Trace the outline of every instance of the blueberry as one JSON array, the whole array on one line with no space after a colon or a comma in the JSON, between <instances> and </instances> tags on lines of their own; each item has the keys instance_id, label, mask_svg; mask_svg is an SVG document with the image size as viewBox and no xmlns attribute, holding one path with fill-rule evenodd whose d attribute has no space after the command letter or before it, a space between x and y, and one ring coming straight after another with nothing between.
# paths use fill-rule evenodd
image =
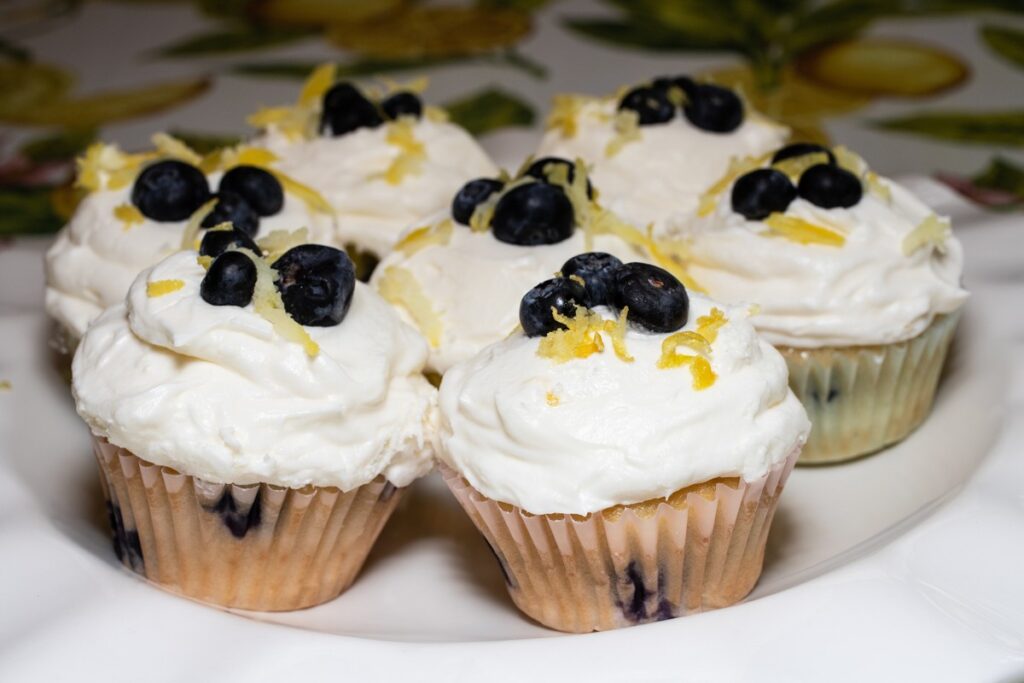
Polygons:
<instances>
[{"instance_id":1,"label":"blueberry","mask_svg":"<svg viewBox=\"0 0 1024 683\"><path fill-rule=\"evenodd\" d=\"M375 128L382 124L383 120L375 105L371 102L350 82L342 82L335 85L324 95L320 126L320 132L335 136L343 135L361 128Z\"/></svg>"},{"instance_id":2,"label":"blueberry","mask_svg":"<svg viewBox=\"0 0 1024 683\"><path fill-rule=\"evenodd\" d=\"M584 299L581 303L587 307L591 307L609 304L616 270L623 264L618 258L610 254L599 252L590 252L577 255L566 261L561 268L561 273L563 277L577 276L584 281Z\"/></svg>"},{"instance_id":3,"label":"blueberry","mask_svg":"<svg viewBox=\"0 0 1024 683\"><path fill-rule=\"evenodd\" d=\"M531 163L523 175L535 178L541 182L550 183L546 170L551 165L567 167L567 180L570 185L575 179L575 164L567 159L555 157L544 157ZM587 185L587 192L588 198L593 198L593 188L588 178Z\"/></svg>"},{"instance_id":4,"label":"blueberry","mask_svg":"<svg viewBox=\"0 0 1024 683\"><path fill-rule=\"evenodd\" d=\"M185 220L209 199L210 192L206 176L196 167L178 160L165 160L148 165L136 178L132 191L131 200L144 216L156 221L169 222Z\"/></svg>"},{"instance_id":5,"label":"blueberry","mask_svg":"<svg viewBox=\"0 0 1024 683\"><path fill-rule=\"evenodd\" d=\"M582 305L585 296L584 289L580 284L567 278L553 278L540 283L525 294L521 301L519 313L520 322L527 337L543 336L556 329L565 329L565 325L555 320L552 314L552 307L561 315L569 318L574 317L576 305Z\"/></svg>"},{"instance_id":6,"label":"blueberry","mask_svg":"<svg viewBox=\"0 0 1024 683\"><path fill-rule=\"evenodd\" d=\"M731 197L732 210L751 220L760 220L775 212L783 212L795 198L797 193L796 189L785 174L777 170L765 168L752 171L740 177L733 186Z\"/></svg>"},{"instance_id":7,"label":"blueberry","mask_svg":"<svg viewBox=\"0 0 1024 683\"><path fill-rule=\"evenodd\" d=\"M650 264L635 262L620 266L615 272L615 279L611 294L612 306L619 311L628 306L628 320L630 324L649 331L659 333L675 332L687 323L689 301L686 289L678 279L666 270Z\"/></svg>"},{"instance_id":8,"label":"blueberry","mask_svg":"<svg viewBox=\"0 0 1024 683\"><path fill-rule=\"evenodd\" d=\"M235 306L244 307L251 302L257 278L256 266L247 255L236 251L228 251L217 257L208 270L200 285L200 293L203 300L214 306Z\"/></svg>"},{"instance_id":9,"label":"blueberry","mask_svg":"<svg viewBox=\"0 0 1024 683\"><path fill-rule=\"evenodd\" d=\"M393 94L386 98L381 104L381 108L387 118L394 120L402 116L411 116L418 119L421 117L423 107L421 99L414 93L406 91L401 91Z\"/></svg>"},{"instance_id":10,"label":"blueberry","mask_svg":"<svg viewBox=\"0 0 1024 683\"><path fill-rule=\"evenodd\" d=\"M637 87L626 93L620 101L618 107L618 111L629 110L638 113L638 121L640 125L648 125L664 123L672 119L675 115L675 107L669 100L667 96L667 90L662 90L652 87Z\"/></svg>"},{"instance_id":11,"label":"blueberry","mask_svg":"<svg viewBox=\"0 0 1024 683\"><path fill-rule=\"evenodd\" d=\"M827 155L830 164L835 164L836 160L834 154L827 147L813 143L794 143L785 146L776 151L771 160L772 164L788 159L815 153L823 153Z\"/></svg>"},{"instance_id":12,"label":"blueberry","mask_svg":"<svg viewBox=\"0 0 1024 683\"><path fill-rule=\"evenodd\" d=\"M331 247L309 244L294 247L281 256L272 266L278 273L276 284L287 312L295 321L303 325L325 327L340 324L347 314L353 295L355 279L354 266L345 252Z\"/></svg>"},{"instance_id":13,"label":"blueberry","mask_svg":"<svg viewBox=\"0 0 1024 683\"><path fill-rule=\"evenodd\" d=\"M502 242L526 246L558 243L572 236L574 228L574 212L571 202L561 188L541 182L533 182L516 187L503 196L496 205L491 224L494 237Z\"/></svg>"},{"instance_id":14,"label":"blueberry","mask_svg":"<svg viewBox=\"0 0 1024 683\"><path fill-rule=\"evenodd\" d=\"M710 84L700 84L694 86L687 94L687 100L683 108L686 118L696 127L710 132L721 133L731 132L741 125L744 115L743 101L731 90Z\"/></svg>"},{"instance_id":15,"label":"blueberry","mask_svg":"<svg viewBox=\"0 0 1024 683\"><path fill-rule=\"evenodd\" d=\"M217 201L213 209L203 220L201 224L201 228L210 228L225 222L231 223L234 228L245 233L250 236L254 236L259 230L259 217L250 205L240 196L233 192L221 190L217 197Z\"/></svg>"},{"instance_id":16,"label":"blueberry","mask_svg":"<svg viewBox=\"0 0 1024 683\"><path fill-rule=\"evenodd\" d=\"M231 230L216 230L207 232L200 243L199 254L205 256L217 257L233 246L239 248L246 248L258 255L262 255L261 250L249 234L236 229Z\"/></svg>"},{"instance_id":17,"label":"blueberry","mask_svg":"<svg viewBox=\"0 0 1024 683\"><path fill-rule=\"evenodd\" d=\"M233 168L226 172L219 182L219 191L222 193L226 191L235 193L244 199L258 215L263 217L275 215L283 209L284 193L282 185L273 174L261 168L246 165L242 165Z\"/></svg>"},{"instance_id":18,"label":"blueberry","mask_svg":"<svg viewBox=\"0 0 1024 683\"><path fill-rule=\"evenodd\" d=\"M468 182L458 191L453 200L451 209L454 220L463 225L469 225L473 213L476 207L485 201L495 192L500 192L504 185L500 180L485 178L478 178Z\"/></svg>"},{"instance_id":19,"label":"blueberry","mask_svg":"<svg viewBox=\"0 0 1024 683\"><path fill-rule=\"evenodd\" d=\"M798 183L798 191L800 196L818 206L827 209L840 207L845 208L854 206L861 200L863 192L862 185L858 177L849 171L838 166L827 164L817 164L804 171Z\"/></svg>"}]
</instances>

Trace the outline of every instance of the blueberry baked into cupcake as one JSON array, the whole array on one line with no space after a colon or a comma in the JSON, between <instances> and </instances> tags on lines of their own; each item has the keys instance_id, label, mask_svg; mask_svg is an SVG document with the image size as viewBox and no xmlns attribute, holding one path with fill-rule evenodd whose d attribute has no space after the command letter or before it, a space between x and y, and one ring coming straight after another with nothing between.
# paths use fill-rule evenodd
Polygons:
<instances>
[{"instance_id":1,"label":"blueberry baked into cupcake","mask_svg":"<svg viewBox=\"0 0 1024 683\"><path fill-rule=\"evenodd\" d=\"M327 203L317 194L280 171L271 152L245 147L218 150L204 157L167 135L155 135L155 151L129 155L110 145L94 144L78 162L77 186L89 191L46 255L46 310L66 332L68 345L71 349L93 319L109 306L122 302L137 273L179 250L200 248L204 253L213 253L230 241L252 247L256 241L270 239L275 231L287 232L303 226L309 241L328 244L335 240L335 221ZM213 234L210 229L228 223L233 232Z\"/></svg>"},{"instance_id":2,"label":"blueberry baked into cupcake","mask_svg":"<svg viewBox=\"0 0 1024 683\"><path fill-rule=\"evenodd\" d=\"M691 296L675 277L654 265L635 262L610 266L593 253L572 258L580 266L572 276L549 279L526 293L519 308L522 330L447 371L440 390L439 456L447 484L495 552L511 596L521 610L546 626L565 631L588 632L671 618L735 603L751 590L760 575L767 534L784 484L810 427L805 412L787 385L785 362L745 319L745 311L719 306L698 295Z\"/></svg>"},{"instance_id":3,"label":"blueberry baked into cupcake","mask_svg":"<svg viewBox=\"0 0 1024 683\"><path fill-rule=\"evenodd\" d=\"M641 258L660 261L671 268L679 267L668 255L669 247L620 219L596 202L597 188L593 187L582 162L551 158L528 161L514 178L506 176L473 179L456 192L449 211L409 231L378 267L371 284L421 330L432 348L428 368L441 375L454 363L466 359L512 332L518 323L516 308L523 291L559 270L571 256L587 250L605 251L608 262Z\"/></svg>"},{"instance_id":4,"label":"blueberry baked into cupcake","mask_svg":"<svg viewBox=\"0 0 1024 683\"><path fill-rule=\"evenodd\" d=\"M828 149L805 142L784 147L771 155L738 162L702 199L697 212L676 226L685 244L688 272L714 298L731 303L752 302L760 309L751 322L780 350L789 363L791 385L809 411L814 427L800 462L836 462L869 453L902 439L921 423L930 411L939 377L967 293L960 285L963 263L962 247L952 234L949 221L937 215L902 186L873 172L861 158L843 147Z\"/></svg>"},{"instance_id":5,"label":"blueberry baked into cupcake","mask_svg":"<svg viewBox=\"0 0 1024 683\"><path fill-rule=\"evenodd\" d=\"M415 90L422 89L415 84L405 88L391 85L378 89L362 89L347 81L335 82L335 65L323 65L314 71L294 106L263 109L250 117L250 123L264 131L257 141L280 155L283 170L321 192L337 211L346 247L355 259L359 278L366 279L377 261L389 251L407 225L443 210L453 194L470 178L494 175L498 170L479 145L463 128L449 122L442 109L425 105Z\"/></svg>"},{"instance_id":6,"label":"blueberry baked into cupcake","mask_svg":"<svg viewBox=\"0 0 1024 683\"><path fill-rule=\"evenodd\" d=\"M355 281L353 265L343 251L328 246L280 242L271 252L233 245L216 257L181 251L138 275L123 304L108 308L86 332L73 361L73 389L78 411L91 429L119 559L128 567L162 588L215 605L258 610L295 610L335 598L353 580L406 485L431 469L437 393L422 376L427 346L369 287Z\"/></svg>"},{"instance_id":7,"label":"blueberry baked into cupcake","mask_svg":"<svg viewBox=\"0 0 1024 683\"><path fill-rule=\"evenodd\" d=\"M694 209L699 195L726 171L732 159L763 154L784 143L789 130L757 113L733 90L681 76L658 78L607 97L557 95L537 156L581 157L592 166L593 181L600 189L606 206L634 224L642 226L653 224L659 233L672 215Z\"/></svg>"}]
</instances>

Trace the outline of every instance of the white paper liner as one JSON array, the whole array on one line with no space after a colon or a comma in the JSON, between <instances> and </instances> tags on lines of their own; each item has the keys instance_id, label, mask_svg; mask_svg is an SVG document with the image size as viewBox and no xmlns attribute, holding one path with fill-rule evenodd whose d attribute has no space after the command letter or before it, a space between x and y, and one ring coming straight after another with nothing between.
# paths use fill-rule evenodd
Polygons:
<instances>
[{"instance_id":1,"label":"white paper liner","mask_svg":"<svg viewBox=\"0 0 1024 683\"><path fill-rule=\"evenodd\" d=\"M347 493L331 486L290 489L266 484L238 485L210 483L143 460L99 437L93 440L113 533L115 551L123 564L160 587L199 601L227 607L267 611L297 610L333 599L351 584L403 492L381 477Z\"/></svg>"},{"instance_id":2,"label":"white paper liner","mask_svg":"<svg viewBox=\"0 0 1024 683\"><path fill-rule=\"evenodd\" d=\"M804 405L812 422L812 431L800 458L800 464L834 463L865 455L902 440L922 423L931 410L942 368L960 316L960 311L936 318L925 331L913 339L889 345L818 349L778 348L788 363L791 388Z\"/></svg>"},{"instance_id":3,"label":"white paper liner","mask_svg":"<svg viewBox=\"0 0 1024 683\"><path fill-rule=\"evenodd\" d=\"M523 612L548 627L569 632L599 631L676 617L734 604L750 593L760 575L768 532L782 488L798 456L798 450L758 481L744 482L740 479L689 487L670 497L672 504L664 501L610 509L584 516L555 514L533 515L514 506L489 499L471 487L464 478L443 464L441 469L447 485L495 552L513 601Z\"/></svg>"}]
</instances>

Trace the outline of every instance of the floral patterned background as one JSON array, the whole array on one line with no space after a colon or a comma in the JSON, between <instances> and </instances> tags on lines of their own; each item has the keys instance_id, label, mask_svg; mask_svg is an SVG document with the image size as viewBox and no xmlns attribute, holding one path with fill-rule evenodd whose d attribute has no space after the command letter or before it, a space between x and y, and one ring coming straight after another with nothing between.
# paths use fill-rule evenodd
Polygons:
<instances>
[{"instance_id":1,"label":"floral patterned background","mask_svg":"<svg viewBox=\"0 0 1024 683\"><path fill-rule=\"evenodd\" d=\"M141 148L155 130L169 130L200 149L246 136L245 116L259 106L292 101L302 80L317 62L336 60L343 75L356 78L430 76L427 100L442 105L501 158L524 157L536 143L551 96L564 91L599 93L665 73L698 73L739 87L759 109L791 126L802 139L841 139L888 173L930 173L990 210L1013 211L1024 205L1024 2L1016 0L522 0L126 0L118 2L72 0L6 0L0 10L0 235L54 232L63 222L78 198L69 183L75 155L97 136Z\"/></svg>"}]
</instances>

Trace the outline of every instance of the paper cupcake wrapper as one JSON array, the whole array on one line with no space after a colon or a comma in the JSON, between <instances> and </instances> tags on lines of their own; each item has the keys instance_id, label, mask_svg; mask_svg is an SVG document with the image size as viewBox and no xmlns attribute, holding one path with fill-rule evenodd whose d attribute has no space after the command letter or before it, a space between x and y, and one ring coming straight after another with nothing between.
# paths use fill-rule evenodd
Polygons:
<instances>
[{"instance_id":1,"label":"paper cupcake wrapper","mask_svg":"<svg viewBox=\"0 0 1024 683\"><path fill-rule=\"evenodd\" d=\"M791 388L804 405L812 422L812 430L799 460L800 464L835 463L869 454L903 439L923 422L931 410L939 379L960 316L959 312L938 317L921 335L906 341L887 345L840 348L802 349L787 347L778 348L788 363Z\"/></svg>"},{"instance_id":2,"label":"paper cupcake wrapper","mask_svg":"<svg viewBox=\"0 0 1024 683\"><path fill-rule=\"evenodd\" d=\"M347 493L333 487L283 488L266 484L240 485L212 483L147 462L99 437L93 439L113 535L115 553L123 564L159 587L200 601L220 606L265 611L283 611L308 607L333 599L352 583L383 526L394 509L402 492L381 477Z\"/></svg>"},{"instance_id":3,"label":"paper cupcake wrapper","mask_svg":"<svg viewBox=\"0 0 1024 683\"><path fill-rule=\"evenodd\" d=\"M523 612L548 627L567 632L600 631L691 614L736 603L752 590L761 572L767 536L782 488L798 456L796 452L758 481L718 480L680 490L667 499L629 506L620 506L584 516L555 514L533 515L509 504L493 501L472 488L464 478L446 466L441 467L447 485L490 545L500 565L511 598Z\"/></svg>"}]
</instances>

